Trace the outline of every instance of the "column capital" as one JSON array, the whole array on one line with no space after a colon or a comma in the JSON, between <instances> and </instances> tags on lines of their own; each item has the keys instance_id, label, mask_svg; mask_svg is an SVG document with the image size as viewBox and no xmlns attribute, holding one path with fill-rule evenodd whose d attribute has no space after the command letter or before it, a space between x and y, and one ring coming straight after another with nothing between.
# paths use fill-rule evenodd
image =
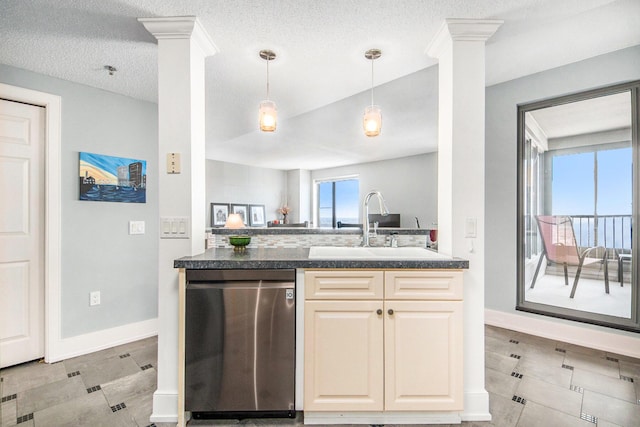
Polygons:
<instances>
[{"instance_id":1,"label":"column capital","mask_svg":"<svg viewBox=\"0 0 640 427\"><path fill-rule=\"evenodd\" d=\"M441 54L444 47L448 41L473 41L484 42L492 36L498 29L504 21L500 20L487 20L450 18L445 20L435 36L426 48L425 53L431 57L438 58Z\"/></svg>"},{"instance_id":2,"label":"column capital","mask_svg":"<svg viewBox=\"0 0 640 427\"><path fill-rule=\"evenodd\" d=\"M143 24L147 31L153 35L157 40L168 39L188 39L193 38L202 50L205 56L211 56L219 52L219 50L196 16L183 16L181 17L138 18L138 21Z\"/></svg>"}]
</instances>

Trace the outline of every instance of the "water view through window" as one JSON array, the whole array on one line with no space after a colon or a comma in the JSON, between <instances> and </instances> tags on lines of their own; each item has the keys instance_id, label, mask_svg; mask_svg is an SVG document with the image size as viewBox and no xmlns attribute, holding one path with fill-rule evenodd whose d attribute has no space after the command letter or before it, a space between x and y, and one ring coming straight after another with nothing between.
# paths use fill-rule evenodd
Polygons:
<instances>
[{"instance_id":1,"label":"water view through window","mask_svg":"<svg viewBox=\"0 0 640 427\"><path fill-rule=\"evenodd\" d=\"M359 182L357 178L349 179L334 180L318 182L318 217L319 227L324 228L335 228L338 221L347 224L354 224L358 223L359 209Z\"/></svg>"},{"instance_id":2,"label":"water view through window","mask_svg":"<svg viewBox=\"0 0 640 427\"><path fill-rule=\"evenodd\" d=\"M632 178L632 152L631 147L612 149L606 149L584 153L553 156L551 171L553 175L551 192L552 198L552 215L566 215L573 216L574 228L580 246L595 246L602 245L608 248L631 250Z\"/></svg>"}]
</instances>

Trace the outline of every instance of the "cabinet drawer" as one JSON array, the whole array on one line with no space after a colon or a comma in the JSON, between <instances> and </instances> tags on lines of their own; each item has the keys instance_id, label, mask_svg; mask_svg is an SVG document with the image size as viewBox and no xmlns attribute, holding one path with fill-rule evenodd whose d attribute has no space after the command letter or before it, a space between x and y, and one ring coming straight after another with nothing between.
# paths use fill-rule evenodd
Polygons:
<instances>
[{"instance_id":1,"label":"cabinet drawer","mask_svg":"<svg viewBox=\"0 0 640 427\"><path fill-rule=\"evenodd\" d=\"M384 275L383 271L361 270L307 270L305 273L305 299L340 299L344 300L359 299L383 299L384 290Z\"/></svg>"},{"instance_id":2,"label":"cabinet drawer","mask_svg":"<svg viewBox=\"0 0 640 427\"><path fill-rule=\"evenodd\" d=\"M385 272L385 299L406 300L462 300L463 296L463 272L455 270L391 270Z\"/></svg>"}]
</instances>

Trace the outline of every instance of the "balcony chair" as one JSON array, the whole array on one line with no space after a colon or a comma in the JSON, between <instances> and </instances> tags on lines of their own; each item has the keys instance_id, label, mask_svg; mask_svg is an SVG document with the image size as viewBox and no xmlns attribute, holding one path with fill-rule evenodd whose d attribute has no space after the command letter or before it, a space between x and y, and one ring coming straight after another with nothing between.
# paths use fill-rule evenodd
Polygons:
<instances>
[{"instance_id":1,"label":"balcony chair","mask_svg":"<svg viewBox=\"0 0 640 427\"><path fill-rule=\"evenodd\" d=\"M533 289L544 257L550 262L563 265L564 269L565 285L568 285L568 266L578 266L570 296L570 298L574 298L577 286L583 266L598 263L604 263L604 271L605 291L609 295L609 284L607 254L606 248L600 246L587 248L581 254L577 245L572 220L570 216L536 216L539 232L543 242L543 251L540 257L530 288ZM603 258L595 258L589 257L590 253L598 249L602 249L604 253Z\"/></svg>"}]
</instances>

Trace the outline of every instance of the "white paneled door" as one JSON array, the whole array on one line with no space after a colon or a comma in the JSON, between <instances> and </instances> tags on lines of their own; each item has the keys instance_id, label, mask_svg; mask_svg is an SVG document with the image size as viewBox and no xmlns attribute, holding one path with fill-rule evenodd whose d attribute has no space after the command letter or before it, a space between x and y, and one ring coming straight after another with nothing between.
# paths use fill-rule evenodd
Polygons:
<instances>
[{"instance_id":1,"label":"white paneled door","mask_svg":"<svg viewBox=\"0 0 640 427\"><path fill-rule=\"evenodd\" d=\"M44 169L44 140L45 108L4 100L0 100L0 368L43 357L44 353Z\"/></svg>"}]
</instances>

